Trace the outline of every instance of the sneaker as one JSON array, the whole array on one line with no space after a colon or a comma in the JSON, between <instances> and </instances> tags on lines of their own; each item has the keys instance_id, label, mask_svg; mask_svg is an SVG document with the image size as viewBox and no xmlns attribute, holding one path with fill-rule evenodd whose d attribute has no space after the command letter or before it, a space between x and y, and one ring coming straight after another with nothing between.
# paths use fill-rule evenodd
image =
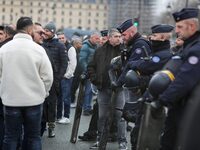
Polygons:
<instances>
[{"instance_id":1,"label":"sneaker","mask_svg":"<svg viewBox=\"0 0 200 150\"><path fill-rule=\"evenodd\" d=\"M79 136L77 137L83 141L96 141L97 135L98 134L94 131L95 132L88 131L84 133L83 136Z\"/></svg>"},{"instance_id":2,"label":"sneaker","mask_svg":"<svg viewBox=\"0 0 200 150\"><path fill-rule=\"evenodd\" d=\"M119 145L119 150L128 150L127 143L128 142L121 142Z\"/></svg>"},{"instance_id":3,"label":"sneaker","mask_svg":"<svg viewBox=\"0 0 200 150\"><path fill-rule=\"evenodd\" d=\"M69 124L70 123L70 119L65 117L64 117L58 121L58 123L63 124Z\"/></svg>"},{"instance_id":4,"label":"sneaker","mask_svg":"<svg viewBox=\"0 0 200 150\"><path fill-rule=\"evenodd\" d=\"M91 146L90 149L95 149L99 148L99 142L97 141L98 142L94 143L95 144Z\"/></svg>"}]
</instances>

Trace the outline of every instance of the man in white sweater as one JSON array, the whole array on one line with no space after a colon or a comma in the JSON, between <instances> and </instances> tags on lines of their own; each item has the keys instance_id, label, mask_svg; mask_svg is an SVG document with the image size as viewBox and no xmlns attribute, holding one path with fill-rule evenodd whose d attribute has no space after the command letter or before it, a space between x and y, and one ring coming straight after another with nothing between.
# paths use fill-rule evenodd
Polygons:
<instances>
[{"instance_id":1,"label":"man in white sweater","mask_svg":"<svg viewBox=\"0 0 200 150\"><path fill-rule=\"evenodd\" d=\"M2 100L4 106L5 126L5 135L3 145L3 150L16 150L18 139L21 135L22 125L24 130L23 145L24 149L38 150L42 150L41 143L40 130L42 111L42 105L46 96L47 96L52 84L53 80L53 74L51 65L46 53L44 49L33 41L31 35L32 35L33 25L31 18L27 17L21 17L17 22L16 28L19 33L14 36L13 40L4 45L0 50L0 96Z\"/></svg>"},{"instance_id":2,"label":"man in white sweater","mask_svg":"<svg viewBox=\"0 0 200 150\"><path fill-rule=\"evenodd\" d=\"M61 42L65 44L66 48L68 51L68 59L69 57L68 65L67 69L64 75L64 77L61 82L61 87L62 97L58 101L57 113L58 123L65 124L71 123L70 122L70 118L69 120L70 115L70 111L71 97L71 88L74 75L74 74L76 67L77 63L76 52L75 48L68 42L66 37L65 36L63 32L59 32L61 33L57 33L60 42ZM63 108L62 110L63 106L64 106L64 113L62 116Z\"/></svg>"}]
</instances>

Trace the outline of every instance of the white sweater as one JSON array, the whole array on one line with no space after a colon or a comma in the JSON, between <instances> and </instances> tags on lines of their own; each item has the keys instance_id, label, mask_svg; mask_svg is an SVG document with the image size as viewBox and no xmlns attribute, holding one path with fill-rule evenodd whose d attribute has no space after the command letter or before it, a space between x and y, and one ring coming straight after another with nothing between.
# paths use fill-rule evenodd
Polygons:
<instances>
[{"instance_id":1,"label":"white sweater","mask_svg":"<svg viewBox=\"0 0 200 150\"><path fill-rule=\"evenodd\" d=\"M31 106L38 105L44 102L45 97L47 96L52 84L53 80L53 73L51 65L47 55L44 49L39 45L32 41L32 37L27 34L19 33L14 36L13 40L9 42L2 46L0 50L0 96L4 105L9 106Z\"/></svg>"},{"instance_id":2,"label":"white sweater","mask_svg":"<svg viewBox=\"0 0 200 150\"><path fill-rule=\"evenodd\" d=\"M65 78L69 79L74 76L74 74L76 67L77 64L76 51L75 49L72 45L68 51L68 59L69 57L68 66L66 72L64 75Z\"/></svg>"}]
</instances>

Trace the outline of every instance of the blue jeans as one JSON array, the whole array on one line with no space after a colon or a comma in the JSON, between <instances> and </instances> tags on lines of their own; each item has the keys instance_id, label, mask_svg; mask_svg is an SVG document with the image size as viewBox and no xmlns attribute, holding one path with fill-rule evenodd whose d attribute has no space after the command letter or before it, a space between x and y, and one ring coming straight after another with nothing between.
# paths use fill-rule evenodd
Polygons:
<instances>
[{"instance_id":1,"label":"blue jeans","mask_svg":"<svg viewBox=\"0 0 200 150\"><path fill-rule=\"evenodd\" d=\"M61 92L62 92L61 96L58 101L58 106L57 111L58 109L57 114L57 118L62 118L63 105L64 103L64 117L65 117L69 118L70 114L70 110L71 98L71 89L73 78L67 79L68 78L64 78L63 80L62 78L61 85Z\"/></svg>"},{"instance_id":2,"label":"blue jeans","mask_svg":"<svg viewBox=\"0 0 200 150\"><path fill-rule=\"evenodd\" d=\"M91 110L92 106L91 107L93 92L92 94L91 82L88 80L86 80L85 83L85 87L84 98L83 109L84 111Z\"/></svg>"},{"instance_id":3,"label":"blue jeans","mask_svg":"<svg viewBox=\"0 0 200 150\"><path fill-rule=\"evenodd\" d=\"M42 149L41 142L41 138L40 134L41 126L42 108L43 108L42 104L36 106L22 107L12 107L4 106L5 129L5 135L3 145L3 150L16 150L19 139L22 133L22 126L24 130L23 146L23 150L40 150Z\"/></svg>"}]
</instances>

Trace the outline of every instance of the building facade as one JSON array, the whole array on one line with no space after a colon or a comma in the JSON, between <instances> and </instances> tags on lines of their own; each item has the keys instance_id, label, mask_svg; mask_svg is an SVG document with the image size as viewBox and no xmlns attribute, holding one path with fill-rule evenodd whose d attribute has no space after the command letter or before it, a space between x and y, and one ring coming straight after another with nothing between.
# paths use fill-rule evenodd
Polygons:
<instances>
[{"instance_id":1,"label":"building facade","mask_svg":"<svg viewBox=\"0 0 200 150\"><path fill-rule=\"evenodd\" d=\"M108 6L106 0L42 0L44 1L38 0L0 0L0 24L16 24L17 19L22 16L28 16L32 18L34 22L38 22L44 25L50 21L54 21L58 28L80 28L90 30L99 30L106 29L108 26L107 18L108 20Z\"/></svg>"},{"instance_id":2,"label":"building facade","mask_svg":"<svg viewBox=\"0 0 200 150\"><path fill-rule=\"evenodd\" d=\"M158 15L157 10L159 6L159 1L157 0L110 0L109 3L110 9L108 15L109 13L108 25L110 26L114 26L130 18L134 20L135 18L138 19L139 23L138 28L141 33L150 33L150 27L156 24L154 23L160 21L156 19L159 17L155 17Z\"/></svg>"}]
</instances>

